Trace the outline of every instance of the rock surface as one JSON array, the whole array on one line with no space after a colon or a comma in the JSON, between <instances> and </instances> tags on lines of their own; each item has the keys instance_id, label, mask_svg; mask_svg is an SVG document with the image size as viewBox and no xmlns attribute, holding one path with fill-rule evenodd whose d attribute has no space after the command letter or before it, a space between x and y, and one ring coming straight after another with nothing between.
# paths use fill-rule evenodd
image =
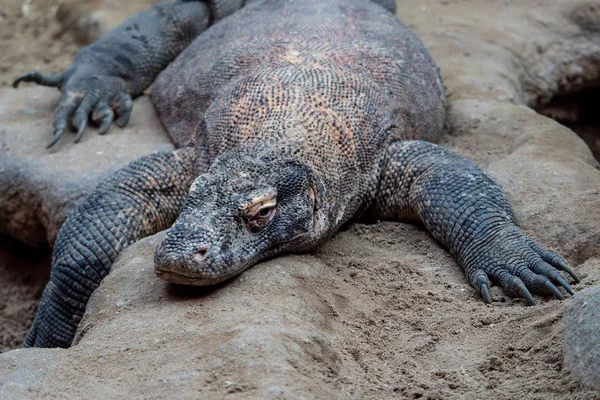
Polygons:
<instances>
[{"instance_id":1,"label":"rock surface","mask_svg":"<svg viewBox=\"0 0 600 400\"><path fill-rule=\"evenodd\" d=\"M600 392L600 286L595 286L578 293L566 310L563 321L566 326L564 344L564 363L566 367L575 376L581 379L584 385Z\"/></svg>"},{"instance_id":2,"label":"rock surface","mask_svg":"<svg viewBox=\"0 0 600 400\"><path fill-rule=\"evenodd\" d=\"M114 126L106 136L100 136L90 128L79 144L72 144L72 135L67 133L58 145L47 151L45 147L52 135L52 118L60 93L54 89L35 87L24 87L19 90L9 89L0 89L0 188L0 233L7 234L30 245L38 247L53 243L60 227L70 212L98 183L101 178L145 154L173 148L170 141L157 117L149 98L143 97L136 101L133 115L128 127L122 130Z\"/></svg>"},{"instance_id":3,"label":"rock surface","mask_svg":"<svg viewBox=\"0 0 600 400\"><path fill-rule=\"evenodd\" d=\"M153 271L153 252L162 235L157 235L140 242L128 250L116 264L109 278L88 306L90 311L81 326L79 345L67 351L51 350L41 358L38 350L21 350L6 354L0 365L1 370L8 363L13 365L4 380L0 379L0 394L13 398L29 393L43 394L56 393L66 386L77 387L77 398L104 398L120 394L137 394L141 397L184 397L200 391L208 396L242 393L275 398L282 393L292 397L312 392L322 398L335 398L335 389L325 384L338 374L342 364L340 356L323 332L330 323L321 305L319 292L305 290L303 280L315 280L324 267L316 268L306 265L300 257L266 264L222 287L209 289L173 286L156 278ZM115 386L111 378L106 384L95 381L104 375L104 368L110 366L110 376L122 381ZM77 371L91 364L96 366L82 381ZM73 372L63 376L66 367Z\"/></svg>"},{"instance_id":4,"label":"rock surface","mask_svg":"<svg viewBox=\"0 0 600 400\"><path fill-rule=\"evenodd\" d=\"M526 307L492 287L493 307L483 305L451 258L421 227L382 221L373 225L354 224L312 254L280 257L253 267L232 282L207 290L171 286L153 277L152 254L159 237L146 238L126 251L91 300L75 346L66 350L16 350L0 355L0 398L37 398L41 397L92 398L195 398L386 398L543 399L562 398L595 399L598 393L581 385L576 374L563 367L564 310L572 301L543 300L537 307ZM541 106L554 96L597 83L600 60L600 13L591 2L530 0L519 3L503 1L411 0L399 2L399 15L421 36L440 66L449 92L449 130L442 143L475 160L504 186L512 200L522 228L542 244L564 255L584 279L577 290L600 283L600 170L589 149L572 131L528 108ZM64 144L53 157L72 151L88 161L112 139L124 136L117 130L103 138L89 133L81 145ZM44 127L50 127L51 110L34 120ZM54 168L71 171L74 163L64 162ZM117 151L105 152L107 162ZM132 147L136 136L122 145Z\"/></svg>"}]
</instances>

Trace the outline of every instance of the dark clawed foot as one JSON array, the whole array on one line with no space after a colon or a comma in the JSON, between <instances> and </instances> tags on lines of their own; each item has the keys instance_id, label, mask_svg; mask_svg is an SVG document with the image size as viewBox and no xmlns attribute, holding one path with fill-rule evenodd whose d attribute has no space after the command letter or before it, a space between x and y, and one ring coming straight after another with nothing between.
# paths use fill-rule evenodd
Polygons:
<instances>
[{"instance_id":1,"label":"dark clawed foot","mask_svg":"<svg viewBox=\"0 0 600 400\"><path fill-rule=\"evenodd\" d=\"M21 82L34 82L41 85L59 87L64 90L54 116L54 131L52 139L46 147L50 148L58 142L68 128L72 126L76 134L73 142L77 143L81 140L90 120L99 126L99 134L104 134L108 132L113 121L120 127L127 125L131 115L133 107L132 97L127 93L125 82L120 78L112 76L101 76L92 68L88 67L74 66L64 73L55 75L44 75L38 71L31 71L14 80L13 87L17 88Z\"/></svg>"},{"instance_id":2,"label":"dark clawed foot","mask_svg":"<svg viewBox=\"0 0 600 400\"><path fill-rule=\"evenodd\" d=\"M116 94L108 93L97 90L86 90L82 92L67 91L61 100L60 104L55 114L55 135L48 148L57 142L68 124L69 120L76 133L73 143L78 143L81 139L87 127L90 120L94 123L99 126L98 134L105 135L109 130L113 122L118 126L122 128L126 126L129 121L133 107L133 102L131 96L124 92Z\"/></svg>"},{"instance_id":3,"label":"dark clawed foot","mask_svg":"<svg viewBox=\"0 0 600 400\"><path fill-rule=\"evenodd\" d=\"M543 248L525 235L515 226L510 226L504 233L488 243L485 247L478 250L480 254L476 254L471 259L476 260L466 267L467 272L472 285L478 290L486 303L491 303L490 288L490 279L500 285L507 294L512 297L520 297L526 300L528 305L535 305L536 302L532 294L544 296L550 295L562 301L565 297L559 288L562 287L570 296L576 293L559 271L565 271L578 283L580 278L561 256Z\"/></svg>"}]
</instances>

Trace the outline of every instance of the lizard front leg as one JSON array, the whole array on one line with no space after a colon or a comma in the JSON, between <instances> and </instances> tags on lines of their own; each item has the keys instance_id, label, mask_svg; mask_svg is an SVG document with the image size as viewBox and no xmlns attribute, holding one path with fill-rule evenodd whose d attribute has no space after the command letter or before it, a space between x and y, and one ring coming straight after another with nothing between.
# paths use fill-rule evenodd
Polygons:
<instances>
[{"instance_id":1,"label":"lizard front leg","mask_svg":"<svg viewBox=\"0 0 600 400\"><path fill-rule=\"evenodd\" d=\"M575 293L558 270L566 271L578 283L579 279L563 258L537 244L516 226L513 213L507 197L499 186L472 162L448 150L422 140L393 143L387 151L386 160L380 179L380 186L373 212L380 218L393 219L417 219L422 221L431 234L451 251L465 271L471 284L480 292L485 302L490 303L490 279L501 286L509 296L525 298L530 305L536 304L531 293L541 295L552 295L562 300L563 295L557 286L562 286L570 295Z\"/></svg>"},{"instance_id":2,"label":"lizard front leg","mask_svg":"<svg viewBox=\"0 0 600 400\"><path fill-rule=\"evenodd\" d=\"M128 123L133 107L132 99L142 94L162 70L203 31L214 22L234 12L243 6L245 0L165 0L128 20L97 41L79 51L71 67L59 74L45 75L37 71L28 72L15 80L13 85L16 89L21 82L34 82L41 85L59 87L63 92L54 116L54 136L47 147L55 145L70 125L77 131L75 142L80 140L90 119L99 125L99 134L107 133L113 121L121 128Z\"/></svg>"},{"instance_id":3,"label":"lizard front leg","mask_svg":"<svg viewBox=\"0 0 600 400\"><path fill-rule=\"evenodd\" d=\"M25 342L25 347L70 347L89 298L109 272L114 261L124 248L140 239L170 227L177 217L193 180L196 176L195 159L196 151L190 146L168 153L162 152L143 157L118 171L104 182L78 207L61 228L54 247L50 280L43 293L37 314Z\"/></svg>"}]
</instances>

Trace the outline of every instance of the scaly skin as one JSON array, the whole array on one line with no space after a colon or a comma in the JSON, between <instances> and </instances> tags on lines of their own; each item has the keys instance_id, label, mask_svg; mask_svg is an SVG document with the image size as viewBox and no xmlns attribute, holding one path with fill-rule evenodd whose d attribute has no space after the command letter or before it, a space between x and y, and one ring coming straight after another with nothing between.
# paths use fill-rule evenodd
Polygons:
<instances>
[{"instance_id":1,"label":"scaly skin","mask_svg":"<svg viewBox=\"0 0 600 400\"><path fill-rule=\"evenodd\" d=\"M556 269L564 270L578 279L574 273L561 257L540 247L516 227L512 210L508 200L501 188L487 176L472 162L434 144L418 141L395 142L388 150L386 165L381 175L379 191L373 213L381 218L394 219L416 219L422 221L431 234L448 248L464 269L472 285L478 289L487 303L491 303L489 278L501 285L506 293L514 297L523 297L533 306L535 302L529 291L541 295L552 295L559 299L564 297L555 285L564 287L570 294L574 293L570 286Z\"/></svg>"},{"instance_id":2,"label":"scaly skin","mask_svg":"<svg viewBox=\"0 0 600 400\"><path fill-rule=\"evenodd\" d=\"M203 28L243 5L239 0L201 2L169 0L134 18L78 55L73 66L59 81L65 91L54 122L59 132L73 118L81 136L90 112L101 105L118 114L120 99L139 94L182 48L188 47L158 78L153 89L153 99L161 119L182 155L151 156L143 162L144 168L127 167L102 186L64 224L55 247L52 276L27 342L28 346L69 346L90 294L108 272L117 253L137 239L172 225L155 253L155 269L160 277L176 283L207 285L226 280L263 259L285 252L308 251L326 240L348 221L364 217L422 221L432 235L452 252L486 302L490 302L490 278L510 295L524 297L530 305L535 303L531 293L564 298L557 286L574 293L557 269L563 269L578 279L562 258L540 247L515 226L512 210L502 190L472 162L431 143L442 133L445 115L445 96L438 69L420 40L392 15L393 1L333 0L247 1L245 7L214 25L188 45ZM41 83L55 83L60 79L34 74L26 78ZM152 43L151 47L130 51L134 43ZM143 33L143 38L132 34L133 29ZM117 201L107 194L117 191Z\"/></svg>"},{"instance_id":3,"label":"scaly skin","mask_svg":"<svg viewBox=\"0 0 600 400\"><path fill-rule=\"evenodd\" d=\"M142 238L168 228L177 217L188 193L188 189L198 172L195 163L195 151L191 146L169 153L158 153L143 157L117 172L104 182L78 207L61 228L53 250L51 277L43 293L37 314L25 342L25 347L69 347L72 341L90 296L109 272L113 262L124 248Z\"/></svg>"},{"instance_id":4,"label":"scaly skin","mask_svg":"<svg viewBox=\"0 0 600 400\"><path fill-rule=\"evenodd\" d=\"M42 85L60 87L63 92L54 120L54 135L48 147L55 145L68 128L70 121L77 130L76 143L80 140L87 126L90 115L93 122L100 125L99 133L103 134L108 131L114 119L118 126L124 126L128 122L132 109L132 99L140 95L151 84L158 73L162 70L208 26L211 19L210 7L200 2L189 2L170 0L159 4L130 19L98 41L82 49L77 55L71 68L62 73L50 76L46 76L37 71L32 71L16 79L13 85L16 89L21 82L35 82Z\"/></svg>"}]
</instances>

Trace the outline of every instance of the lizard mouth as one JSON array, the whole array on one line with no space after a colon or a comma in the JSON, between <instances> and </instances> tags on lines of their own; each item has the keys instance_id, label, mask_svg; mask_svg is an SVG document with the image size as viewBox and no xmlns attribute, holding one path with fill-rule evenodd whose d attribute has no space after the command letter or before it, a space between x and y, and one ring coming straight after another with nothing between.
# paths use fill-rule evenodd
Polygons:
<instances>
[{"instance_id":1,"label":"lizard mouth","mask_svg":"<svg viewBox=\"0 0 600 400\"><path fill-rule=\"evenodd\" d=\"M260 252L256 251L248 261L235 265L224 268L219 272L198 272L205 268L197 264L192 269L187 262L182 263L174 262L161 262L159 257L155 261L155 273L161 279L176 284L199 286L211 286L228 280L240 274L263 259L271 257L281 252L281 245L265 249ZM306 238L307 233L302 233L293 237L286 242L285 246L302 242ZM203 253L201 258L206 257Z\"/></svg>"},{"instance_id":2,"label":"lizard mouth","mask_svg":"<svg viewBox=\"0 0 600 400\"><path fill-rule=\"evenodd\" d=\"M243 269L230 274L214 276L200 275L194 275L186 274L170 270L164 270L156 269L155 272L159 278L172 283L178 284L198 286L210 286L227 280L243 272Z\"/></svg>"}]
</instances>

